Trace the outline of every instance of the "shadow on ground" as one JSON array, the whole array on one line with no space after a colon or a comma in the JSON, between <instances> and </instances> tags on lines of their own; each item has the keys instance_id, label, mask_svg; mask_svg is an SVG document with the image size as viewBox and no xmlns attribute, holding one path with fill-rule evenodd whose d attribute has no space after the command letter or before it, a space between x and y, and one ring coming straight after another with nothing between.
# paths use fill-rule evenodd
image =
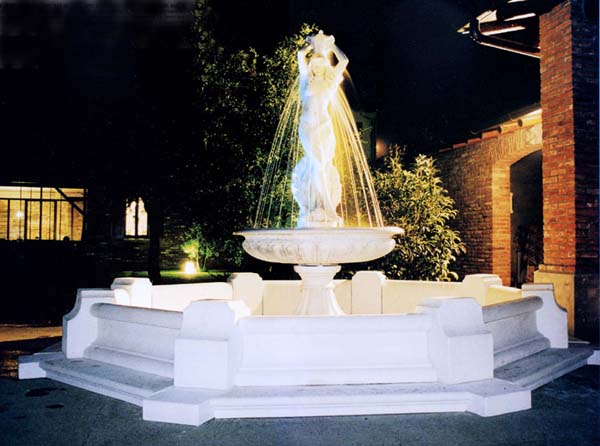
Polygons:
<instances>
[{"instance_id":1,"label":"shadow on ground","mask_svg":"<svg viewBox=\"0 0 600 446\"><path fill-rule=\"evenodd\" d=\"M18 357L22 355L29 355L42 350L60 341L62 337L40 337L42 338L4 342L0 342L0 378L11 378L16 379L18 376Z\"/></svg>"}]
</instances>

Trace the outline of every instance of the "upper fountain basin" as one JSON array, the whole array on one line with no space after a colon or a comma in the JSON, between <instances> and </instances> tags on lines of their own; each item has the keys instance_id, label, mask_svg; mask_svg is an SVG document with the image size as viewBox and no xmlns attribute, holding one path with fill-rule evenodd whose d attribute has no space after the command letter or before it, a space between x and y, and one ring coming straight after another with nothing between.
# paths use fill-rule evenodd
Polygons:
<instances>
[{"instance_id":1,"label":"upper fountain basin","mask_svg":"<svg viewBox=\"0 0 600 446\"><path fill-rule=\"evenodd\" d=\"M360 227L358 228L311 228L289 229L255 229L240 231L234 234L244 236L243 249L252 256L267 262L306 265L331 265L371 261L387 254L392 251L395 245L394 236L405 232L399 227Z\"/></svg>"}]
</instances>

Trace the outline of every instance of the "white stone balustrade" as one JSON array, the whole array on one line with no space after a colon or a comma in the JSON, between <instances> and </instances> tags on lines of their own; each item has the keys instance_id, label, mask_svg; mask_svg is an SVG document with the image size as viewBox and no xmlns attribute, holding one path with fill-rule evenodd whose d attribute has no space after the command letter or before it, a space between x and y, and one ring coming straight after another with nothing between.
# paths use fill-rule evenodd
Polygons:
<instances>
[{"instance_id":1,"label":"white stone balustrade","mask_svg":"<svg viewBox=\"0 0 600 446\"><path fill-rule=\"evenodd\" d=\"M436 372L428 357L427 335L431 322L430 318L419 315L405 315L401 316L385 315L387 316L291 317L254 317L241 320L237 334L243 353L235 381L238 386L307 385L410 382L436 381Z\"/></svg>"},{"instance_id":2,"label":"white stone balustrade","mask_svg":"<svg viewBox=\"0 0 600 446\"><path fill-rule=\"evenodd\" d=\"M250 316L249 308L241 301L197 301L190 304L184 312L182 329L175 342L175 386L222 390L232 386L239 358L242 354L239 343L232 334L237 328L239 319Z\"/></svg>"},{"instance_id":3,"label":"white stone balustrade","mask_svg":"<svg viewBox=\"0 0 600 446\"><path fill-rule=\"evenodd\" d=\"M484 306L507 302L514 300L517 300L523 297L522 290L517 288L499 285L492 285L487 287Z\"/></svg>"},{"instance_id":4,"label":"white stone balustrade","mask_svg":"<svg viewBox=\"0 0 600 446\"><path fill-rule=\"evenodd\" d=\"M418 309L421 313L430 315L433 319L432 328L429 333L429 353L438 373L438 378L440 382L451 384L492 378L494 367L492 334L484 325L481 306L472 298L452 298L448 299L427 299L420 304Z\"/></svg>"},{"instance_id":5,"label":"white stone balustrade","mask_svg":"<svg viewBox=\"0 0 600 446\"><path fill-rule=\"evenodd\" d=\"M474 297L481 306L509 301L521 298L522 293L519 289L501 286L501 281L498 276L490 274L479 274L467 276L462 282L445 282L389 280L382 273L374 271L360 271L353 276L352 280L334 280L334 293L339 305L345 314L394 314L415 312L418 305L425 299L435 297ZM142 307L141 302L150 302L149 308L183 311L193 300L225 300L230 299L244 301L250 309L252 315L261 316L289 315L294 314L301 300L301 280L276 281L264 280L256 273L233 273L226 282L219 282L149 286L149 280L141 278L116 278L111 287L117 293L127 291L129 298L116 294L117 303Z\"/></svg>"},{"instance_id":6,"label":"white stone balustrade","mask_svg":"<svg viewBox=\"0 0 600 446\"><path fill-rule=\"evenodd\" d=\"M536 322L539 332L545 336L550 342L550 346L554 348L568 348L568 331L567 326L568 324L567 311L558 305L555 296L552 284L543 284L524 284L522 287L522 297L538 296L542 299L543 303L542 307L536 312Z\"/></svg>"},{"instance_id":7,"label":"white stone balustrade","mask_svg":"<svg viewBox=\"0 0 600 446\"><path fill-rule=\"evenodd\" d=\"M538 368L535 352L567 345L566 314L556 303L551 285L525 285L521 291L499 285L493 275L478 275L462 283L443 283L388 280L378 272L360 272L350 280L334 280L336 298L345 312L359 311L373 314L335 316L288 316L300 299L300 281L265 281L253 273L234 274L226 283L150 286L144 280L136 285L138 279L115 282L113 290L79 289L74 310L64 317L63 350L67 359L57 351L20 358L19 373L20 378L48 377L143 406L144 419L197 425L214 417L339 415L467 410L485 417L531 407L529 390L585 363L590 352L567 352L554 362L547 359L558 352L546 350ZM133 306L146 300L157 306L183 308L184 312ZM417 310L412 314L378 314L403 305ZM507 298L506 302L482 307L477 303ZM477 296L461 297L468 290Z\"/></svg>"},{"instance_id":8,"label":"white stone balustrade","mask_svg":"<svg viewBox=\"0 0 600 446\"><path fill-rule=\"evenodd\" d=\"M279 295L287 291L287 300L277 295L270 298L289 302L290 290L299 297L299 281L272 282L263 280L254 273L233 275L227 283L161 286L148 288L143 279L115 283L112 290L83 289L78 291L77 302L72 312L65 316L63 349L67 358L83 357L173 378L177 386L222 389L235 385L287 385L438 381L446 383L456 383L490 378L493 369L552 346L564 348L567 344L565 312L556 305L550 285L526 285L522 293L528 297L482 308L469 298L422 298L415 315L391 315L374 319L367 316L299 318L295 317L251 317L246 301L252 303L254 315L261 312L263 295L276 290ZM346 306L375 314L384 308L385 290L408 292L414 283L409 282L400 290L399 281L389 281L379 272L360 272L350 281L335 281ZM170 311L115 305L116 296L124 292L131 293L130 301L140 302L149 293L154 302L180 296L173 304L163 302L163 306L186 306L185 313ZM495 289L493 277L482 275L483 283L470 279L472 289ZM441 290L459 294L462 283L442 284ZM431 283L430 295L441 289ZM361 299L370 300L371 306L365 306ZM219 296L226 297L221 301L213 300ZM492 341L494 357L490 356Z\"/></svg>"},{"instance_id":9,"label":"white stone balustrade","mask_svg":"<svg viewBox=\"0 0 600 446\"><path fill-rule=\"evenodd\" d=\"M493 374L492 335L484 328L480 308L472 298L431 301L423 314L374 316L306 317L252 317L242 301L221 302L199 301L193 303L185 310L182 330L175 343L175 386L223 390L233 386L270 386L378 383L427 382L459 383L491 378Z\"/></svg>"},{"instance_id":10,"label":"white stone balustrade","mask_svg":"<svg viewBox=\"0 0 600 446\"><path fill-rule=\"evenodd\" d=\"M474 297L481 306L487 305L486 298L487 300L488 289L492 286L502 286L502 282L499 276L492 274L474 274L465 276L462 282L464 296Z\"/></svg>"},{"instance_id":11,"label":"white stone balustrade","mask_svg":"<svg viewBox=\"0 0 600 446\"><path fill-rule=\"evenodd\" d=\"M201 300L229 300L233 298L233 294L231 284L224 282L209 282L205 283L184 284L164 285L152 286L152 308L174 311L183 311L192 301Z\"/></svg>"},{"instance_id":12,"label":"white stone balustrade","mask_svg":"<svg viewBox=\"0 0 600 446\"><path fill-rule=\"evenodd\" d=\"M224 301L201 300L190 303L184 313L115 305L109 290L104 298L98 290L81 290L78 301L65 326L65 346L70 346L68 339L79 339L78 349L66 348L69 358L83 357L156 375L174 378L174 386L224 390L234 385L243 386L424 382L438 381L452 383L472 381L491 377L491 369L486 364L491 361L491 335L482 329L481 310L473 299L430 300L424 303L422 314L371 316L311 317L252 317L244 302L232 300ZM475 364L466 352L477 358Z\"/></svg>"},{"instance_id":13,"label":"white stone balustrade","mask_svg":"<svg viewBox=\"0 0 600 446\"><path fill-rule=\"evenodd\" d=\"M114 305L114 291L83 289L78 291L77 299L74 309L63 318L63 352L68 359L86 358L166 377L173 377L173 358L174 342L181 328L182 314L178 312Z\"/></svg>"},{"instance_id":14,"label":"white stone balustrade","mask_svg":"<svg viewBox=\"0 0 600 446\"><path fill-rule=\"evenodd\" d=\"M110 288L117 293L124 291L127 293L126 297L119 297L123 294L116 294L118 304L146 308L161 309L171 311L183 311L194 300L221 300L232 299L233 295L232 284L224 282L215 282L165 285L154 285L146 278L115 278ZM252 290L260 289L251 281L246 280L242 285L248 286L249 294L257 294ZM252 273L237 273L231 276L249 277ZM248 294L240 291L240 294Z\"/></svg>"},{"instance_id":15,"label":"white stone balustrade","mask_svg":"<svg viewBox=\"0 0 600 446\"><path fill-rule=\"evenodd\" d=\"M118 304L149 308L153 308L152 303L152 284L148 278L122 277L120 278L116 278L111 285L111 290L121 290L126 292L130 299L117 299Z\"/></svg>"},{"instance_id":16,"label":"white stone balustrade","mask_svg":"<svg viewBox=\"0 0 600 446\"><path fill-rule=\"evenodd\" d=\"M132 307L126 307L109 304L94 304L90 310L91 316L97 320L98 328L98 335L88 348L84 352L84 357L106 363L120 366L170 378L173 378L173 353L175 340L181 328L182 315L180 312Z\"/></svg>"},{"instance_id":17,"label":"white stone balustrade","mask_svg":"<svg viewBox=\"0 0 600 446\"><path fill-rule=\"evenodd\" d=\"M411 281L389 280L383 281L381 290L382 298L382 309L384 314L393 313L408 313L415 312L419 303L428 298L443 296L450 297L457 297L470 296L463 292L463 284L459 282L441 282L419 281ZM370 292L375 294L375 289Z\"/></svg>"},{"instance_id":18,"label":"white stone balustrade","mask_svg":"<svg viewBox=\"0 0 600 446\"><path fill-rule=\"evenodd\" d=\"M359 271L352 277L351 286L352 305L351 314L383 314L383 288L386 278L383 273L376 271Z\"/></svg>"},{"instance_id":19,"label":"white stone balustrade","mask_svg":"<svg viewBox=\"0 0 600 446\"><path fill-rule=\"evenodd\" d=\"M537 311L543 307L543 301L540 297L532 296L509 302L483 307L483 318L486 328L492 332L494 343L494 369L541 351L550 347L550 341L537 330Z\"/></svg>"},{"instance_id":20,"label":"white stone balustrade","mask_svg":"<svg viewBox=\"0 0 600 446\"><path fill-rule=\"evenodd\" d=\"M260 315L264 314L263 301L264 286L262 278L257 273L234 273L229 276L227 281L232 289L232 297L237 300L240 300L246 303L252 315Z\"/></svg>"},{"instance_id":21,"label":"white stone balustrade","mask_svg":"<svg viewBox=\"0 0 600 446\"><path fill-rule=\"evenodd\" d=\"M115 303L115 292L110 290L102 289L78 289L75 304L71 312L63 316L62 351L68 359L84 357L84 352L98 336L98 319L91 315L91 309L94 304L101 303Z\"/></svg>"}]
</instances>

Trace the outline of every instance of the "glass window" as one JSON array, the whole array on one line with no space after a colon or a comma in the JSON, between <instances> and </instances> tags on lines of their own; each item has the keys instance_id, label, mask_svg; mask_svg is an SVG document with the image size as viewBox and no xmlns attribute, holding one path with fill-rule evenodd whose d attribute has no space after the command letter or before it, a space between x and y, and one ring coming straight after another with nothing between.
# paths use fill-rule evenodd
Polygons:
<instances>
[{"instance_id":1,"label":"glass window","mask_svg":"<svg viewBox=\"0 0 600 446\"><path fill-rule=\"evenodd\" d=\"M20 240L24 239L25 235L25 200L10 200L9 205L9 213L8 217L9 223L8 240Z\"/></svg>"},{"instance_id":2,"label":"glass window","mask_svg":"<svg viewBox=\"0 0 600 446\"><path fill-rule=\"evenodd\" d=\"M9 209L8 211L9 200L4 199L0 199L0 240L8 239L8 229Z\"/></svg>"},{"instance_id":3,"label":"glass window","mask_svg":"<svg viewBox=\"0 0 600 446\"><path fill-rule=\"evenodd\" d=\"M138 198L128 201L125 214L125 234L129 237L147 237L148 233L148 217L143 200L139 196Z\"/></svg>"},{"instance_id":4,"label":"glass window","mask_svg":"<svg viewBox=\"0 0 600 446\"><path fill-rule=\"evenodd\" d=\"M86 189L21 186L0 186L0 239L17 240L81 240L83 230Z\"/></svg>"}]
</instances>

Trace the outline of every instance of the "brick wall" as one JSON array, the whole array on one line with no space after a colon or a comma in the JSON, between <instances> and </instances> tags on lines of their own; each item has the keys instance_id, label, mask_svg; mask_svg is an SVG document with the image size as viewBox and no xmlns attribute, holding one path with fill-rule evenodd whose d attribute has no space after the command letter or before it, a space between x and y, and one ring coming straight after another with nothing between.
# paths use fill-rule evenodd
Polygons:
<instances>
[{"instance_id":1,"label":"brick wall","mask_svg":"<svg viewBox=\"0 0 600 446\"><path fill-rule=\"evenodd\" d=\"M185 255L181 249L182 237L183 233L187 230L190 224L189 218L185 218L178 213L176 209L169 209L165 216L163 236L161 238L161 269L180 269L182 263L185 259Z\"/></svg>"},{"instance_id":2,"label":"brick wall","mask_svg":"<svg viewBox=\"0 0 600 446\"><path fill-rule=\"evenodd\" d=\"M459 258L454 268L460 275L479 273L491 273L498 274L506 285L510 284L511 260L511 224L510 165L541 148L541 124L531 126L519 128L509 132L485 132L481 139L474 139L437 154L437 161L443 181L451 197L455 200L459 215L454 224L467 248L467 254Z\"/></svg>"},{"instance_id":3,"label":"brick wall","mask_svg":"<svg viewBox=\"0 0 600 446\"><path fill-rule=\"evenodd\" d=\"M550 12L540 17L540 47L542 52L540 61L542 110L544 122L543 131L544 142L542 168L543 174L544 215L544 270L552 272L563 272L574 273L576 244L575 229L575 173L574 150L574 125L572 109L572 70L570 4L567 2L559 5Z\"/></svg>"},{"instance_id":4,"label":"brick wall","mask_svg":"<svg viewBox=\"0 0 600 446\"><path fill-rule=\"evenodd\" d=\"M461 237L467 248L467 254L459 257L453 269L462 275L479 272L484 273L492 273L491 231L492 227L491 168L488 155L481 150L482 142L478 141L470 144L455 145L452 150L440 153L437 157L437 165L440 170L443 182L450 195L455 201L459 213L453 225L460 233Z\"/></svg>"},{"instance_id":5,"label":"brick wall","mask_svg":"<svg viewBox=\"0 0 600 446\"><path fill-rule=\"evenodd\" d=\"M599 293L598 288L598 34L597 18L585 16L583 0L573 0L562 3L540 17L541 81L541 94L544 123L543 175L544 179L544 263L539 270L549 273L574 273L575 334L590 340L598 340Z\"/></svg>"},{"instance_id":6,"label":"brick wall","mask_svg":"<svg viewBox=\"0 0 600 446\"><path fill-rule=\"evenodd\" d=\"M598 176L599 161L598 80L598 19L587 19L583 13L582 2L576 1L571 18L573 33L572 47L573 53L573 88L575 147L576 203L575 201L577 230L576 241L576 267L578 273L597 273L599 265L598 208L599 183Z\"/></svg>"}]
</instances>

